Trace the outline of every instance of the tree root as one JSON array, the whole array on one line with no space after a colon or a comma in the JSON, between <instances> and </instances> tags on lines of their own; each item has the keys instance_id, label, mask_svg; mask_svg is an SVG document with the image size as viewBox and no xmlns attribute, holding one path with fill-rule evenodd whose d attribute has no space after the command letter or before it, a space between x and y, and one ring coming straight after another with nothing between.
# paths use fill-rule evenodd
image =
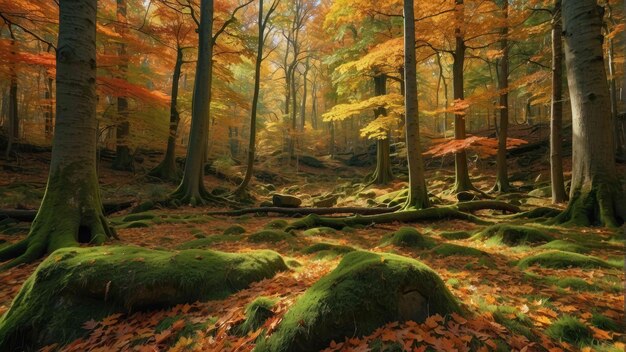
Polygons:
<instances>
[{"instance_id":1,"label":"tree root","mask_svg":"<svg viewBox=\"0 0 626 352\"><path fill-rule=\"evenodd\" d=\"M0 219L5 218L11 218L20 221L28 222L32 222L35 218L38 210L14 209L0 209ZM134 202L129 200L130 201L125 201L113 203L104 203L103 206L104 214L107 215L126 209L132 206Z\"/></svg>"},{"instance_id":2,"label":"tree root","mask_svg":"<svg viewBox=\"0 0 626 352\"><path fill-rule=\"evenodd\" d=\"M340 229L346 226L375 224L397 222L414 222L426 220L439 220L452 218L464 220L484 225L491 224L491 222L483 220L469 213L475 211L487 209L491 209L515 212L520 212L519 208L513 205L507 203L495 201L475 201L456 204L456 205L437 208L430 208L419 210L401 211L390 213L362 216L358 215L350 217L321 217L316 214L312 214L289 225L284 231L296 229L303 229L323 226Z\"/></svg>"},{"instance_id":3,"label":"tree root","mask_svg":"<svg viewBox=\"0 0 626 352\"><path fill-rule=\"evenodd\" d=\"M397 206L389 208L379 208L357 207L331 207L313 208L309 207L305 208L266 207L249 208L227 211L220 211L208 212L207 215L215 215L236 216L253 213L273 213L284 214L292 216L303 216L311 214L321 215L340 214L348 214L371 215L389 213L399 210L401 206Z\"/></svg>"},{"instance_id":4,"label":"tree root","mask_svg":"<svg viewBox=\"0 0 626 352\"><path fill-rule=\"evenodd\" d=\"M534 219L546 217L547 218L552 218L558 216L562 211L559 209L547 207L539 207L532 210L512 215L511 218L516 219L526 218L527 219Z\"/></svg>"}]
</instances>

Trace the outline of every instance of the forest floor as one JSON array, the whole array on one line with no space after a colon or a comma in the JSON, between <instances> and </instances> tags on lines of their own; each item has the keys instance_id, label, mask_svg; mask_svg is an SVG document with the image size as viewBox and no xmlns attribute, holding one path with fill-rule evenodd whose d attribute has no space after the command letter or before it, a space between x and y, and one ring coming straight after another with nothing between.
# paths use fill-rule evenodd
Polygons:
<instances>
[{"instance_id":1,"label":"forest floor","mask_svg":"<svg viewBox=\"0 0 626 352\"><path fill-rule=\"evenodd\" d=\"M248 239L274 219L295 220L287 217L245 215L236 217L206 216L207 212L219 209L208 207L183 207L176 209L154 209L141 221L124 221L129 209L109 216L116 225L120 239L110 245L132 245L155 249L207 248L228 252L241 252L253 249L271 249L280 253L290 264L290 270L256 283L223 300L191 303L154 311L112 315L102 320L84 322L84 337L61 348L68 351L159 350L250 351L259 335L274 331L285 313L304 291L337 266L343 255L332 250L307 254L305 250L315 243L326 243L377 252L390 252L418 259L436 271L471 315L445 320L435 315L421 324L410 322L386 324L370 335L330 342L327 351L405 350L422 351L428 350L447 351L485 350L558 351L580 350L624 351L624 253L623 230L549 226L529 220L513 220L495 211L480 211L475 214L494 223L519 225L538 230L558 240L567 240L566 247L546 246L542 243L511 246L495 240L483 240L471 235L486 227L459 220L430 221L408 224L392 223L341 230L296 231L295 236L273 242L255 242ZM345 177L328 176L328 169L305 168L298 174L285 174L289 181L276 186L277 191L295 194L308 201L317 195L341 188L346 194L339 199L339 205L367 206L369 200L400 189L407 184L399 180L384 188L370 187L358 193L350 193L350 179L362 179L368 168L344 168L333 164ZM0 167L0 208L36 208L45 187L48 154L25 154L18 167ZM172 190L175 185L146 183L142 177L101 167L101 183L105 200L140 199L159 199ZM525 268L517 266L518 260L548 251L548 247L576 251L599 258L608 265L603 268L566 266L558 268L535 265ZM261 295L279 300L272 310L274 314L260 328L242 337L232 333L232 328L243 321L245 306ZM21 286L40 262L0 272L0 315L7 311ZM414 248L385 244L383 237L405 226L411 226L435 243L427 248ZM452 176L449 169L427 171L431 193L443 196ZM29 223L20 223L0 232L0 245L24 238L28 232ZM535 178L545 180L545 163L536 163L531 166L517 166L513 173L522 171L531 174L531 180L519 181L516 185L535 184ZM483 251L478 255L437 253L435 245L450 243ZM523 210L550 205L549 197L524 194ZM475 170L472 175L478 188L488 190L493 183L493 175ZM208 189L224 185L225 181L212 176L206 176ZM236 225L246 229L242 235L223 235L224 231ZM261 201L271 193L259 185L257 195ZM54 350L60 346L48 346L43 350ZM583 331L575 330L581 323Z\"/></svg>"}]
</instances>

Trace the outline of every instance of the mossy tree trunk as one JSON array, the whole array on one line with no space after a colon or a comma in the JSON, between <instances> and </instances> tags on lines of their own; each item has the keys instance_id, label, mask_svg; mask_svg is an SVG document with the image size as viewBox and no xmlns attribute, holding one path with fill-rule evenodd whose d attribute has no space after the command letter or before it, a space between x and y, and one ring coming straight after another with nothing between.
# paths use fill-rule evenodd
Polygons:
<instances>
[{"instance_id":1,"label":"mossy tree trunk","mask_svg":"<svg viewBox=\"0 0 626 352\"><path fill-rule=\"evenodd\" d=\"M130 148L128 144L130 135L129 110L128 98L120 95L117 99L117 116L116 139L116 153L112 165L113 169L125 171L132 171L134 167L133 157L130 152ZM127 32L126 23L127 9L126 4L126 0L116 0L116 8L118 24L116 26L116 31L123 39ZM119 43L118 52L120 63L118 67L119 73L119 77L124 80L127 78L128 62L126 45L123 41Z\"/></svg>"},{"instance_id":2,"label":"mossy tree trunk","mask_svg":"<svg viewBox=\"0 0 626 352\"><path fill-rule=\"evenodd\" d=\"M508 192L510 188L508 177L508 171L506 153L506 146L508 135L509 114L508 101L509 58L508 27L508 11L509 7L508 0L502 0L502 11L505 22L500 32L501 37L500 42L500 48L502 52L502 56L498 61L498 76L499 104L499 118L498 148L496 161L497 165L496 180L493 191L498 192Z\"/></svg>"},{"instance_id":3,"label":"mossy tree trunk","mask_svg":"<svg viewBox=\"0 0 626 352\"><path fill-rule=\"evenodd\" d=\"M391 167L389 133L385 139L378 139L376 144L377 148L376 161L376 168L372 178L372 182L377 185L385 185L392 181L393 177ZM386 74L377 74L374 78L374 84L375 96L379 96L387 94L386 86L387 78ZM385 107L380 107L374 111L375 119L379 116L385 116L387 113Z\"/></svg>"},{"instance_id":4,"label":"mossy tree trunk","mask_svg":"<svg viewBox=\"0 0 626 352\"><path fill-rule=\"evenodd\" d=\"M250 117L250 133L245 177L234 193L242 195L244 193L252 177L256 148L256 133L257 113L260 88L260 79L261 67L263 59L263 50L265 41L267 37L265 30L270 17L275 10L278 4L278 0L274 0L267 13L264 18L263 11L263 0L259 0L258 21L258 31L257 52L255 64L255 70L253 94Z\"/></svg>"},{"instance_id":5,"label":"mossy tree trunk","mask_svg":"<svg viewBox=\"0 0 626 352\"><path fill-rule=\"evenodd\" d=\"M563 112L562 93L562 69L563 65L562 60L562 41L561 34L562 30L561 17L561 0L555 0L553 13L552 44L552 95L551 108L550 131L550 156L552 203L560 203L567 200L567 195L565 190L564 183L562 160L562 116Z\"/></svg>"},{"instance_id":6,"label":"mossy tree trunk","mask_svg":"<svg viewBox=\"0 0 626 352\"><path fill-rule=\"evenodd\" d=\"M6 158L9 158L12 150L12 146L15 140L19 138L19 126L18 103L18 86L17 73L15 63L11 62L9 66L10 75L9 86L8 116L8 142L6 150ZM16 44L16 41L12 25L9 23L8 28L11 40L11 54L13 55L17 54L13 50Z\"/></svg>"},{"instance_id":7,"label":"mossy tree trunk","mask_svg":"<svg viewBox=\"0 0 626 352\"><path fill-rule=\"evenodd\" d=\"M174 181L179 179L180 173L176 163L176 141L177 131L180 119L179 112L177 106L177 99L180 79L183 62L183 48L178 45L176 60L172 80L171 94L169 131L166 152L164 158L159 165L149 172L151 176L166 180Z\"/></svg>"},{"instance_id":8,"label":"mossy tree trunk","mask_svg":"<svg viewBox=\"0 0 626 352\"><path fill-rule=\"evenodd\" d=\"M603 57L602 42L603 38L601 34L603 11L594 0L583 0L575 1L565 0L562 6L562 16L564 31L566 64L572 110L573 141L572 172L572 182L568 207L561 215L557 217L557 221L581 225L597 224L607 226L616 226L626 218L626 211L624 203L624 195L616 171L613 127L610 111L610 97Z\"/></svg>"},{"instance_id":9,"label":"mossy tree trunk","mask_svg":"<svg viewBox=\"0 0 626 352\"><path fill-rule=\"evenodd\" d=\"M27 238L0 251L0 261L12 260L1 267L6 268L34 260L59 248L75 246L80 242L99 244L115 234L109 227L103 214L96 171L96 140L97 132L96 109L96 20L97 0L61 0L56 71L57 115L50 170L46 191L40 207Z\"/></svg>"},{"instance_id":10,"label":"mossy tree trunk","mask_svg":"<svg viewBox=\"0 0 626 352\"><path fill-rule=\"evenodd\" d=\"M456 7L455 14L456 27L455 30L455 50L453 54L454 59L453 64L453 97L456 102L464 100L464 64L466 47L463 34L464 8L464 4L463 0L455 0ZM454 193L465 191L474 190L474 188L470 181L467 160L467 155L465 149L455 153L455 180ZM454 138L458 140L466 139L465 122L465 115L457 113L454 120L455 125L454 132Z\"/></svg>"},{"instance_id":11,"label":"mossy tree trunk","mask_svg":"<svg viewBox=\"0 0 626 352\"><path fill-rule=\"evenodd\" d=\"M407 156L409 176L409 190L406 203L404 208L415 208L420 209L429 207L429 201L424 174L424 167L422 157L420 142L419 120L416 69L415 47L414 0L404 0L404 45L405 109L406 113L405 118L405 131L407 151Z\"/></svg>"},{"instance_id":12,"label":"mossy tree trunk","mask_svg":"<svg viewBox=\"0 0 626 352\"><path fill-rule=\"evenodd\" d=\"M197 205L205 203L210 196L204 185L203 178L209 121L211 95L213 39L212 35L213 13L213 0L200 0L200 21L198 33L199 40L198 57L196 64L196 69L192 102L192 114L188 148L183 176L180 184L171 196L173 198L187 204Z\"/></svg>"}]
</instances>

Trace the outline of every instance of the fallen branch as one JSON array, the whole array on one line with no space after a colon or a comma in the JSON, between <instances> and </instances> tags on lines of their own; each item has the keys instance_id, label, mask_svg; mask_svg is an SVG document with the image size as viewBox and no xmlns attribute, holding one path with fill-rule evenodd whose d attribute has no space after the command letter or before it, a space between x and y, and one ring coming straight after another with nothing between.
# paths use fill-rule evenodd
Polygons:
<instances>
[{"instance_id":1,"label":"fallen branch","mask_svg":"<svg viewBox=\"0 0 626 352\"><path fill-rule=\"evenodd\" d=\"M227 211L220 211L208 212L207 215L215 215L236 216L253 213L273 213L284 214L294 216L298 215L303 216L313 214L320 215L343 214L350 214L369 215L382 214L394 212L400 209L400 205L395 207L385 208L353 207L333 207L311 208L313 207L299 208L271 207L263 207L249 208Z\"/></svg>"},{"instance_id":2,"label":"fallen branch","mask_svg":"<svg viewBox=\"0 0 626 352\"><path fill-rule=\"evenodd\" d=\"M38 210L24 209L0 209L0 219L7 218L11 218L19 221L30 222L34 220ZM123 202L111 203L103 203L104 213L107 215L119 211L123 210L132 206L134 202L132 201L121 201Z\"/></svg>"},{"instance_id":3,"label":"fallen branch","mask_svg":"<svg viewBox=\"0 0 626 352\"><path fill-rule=\"evenodd\" d=\"M476 201L460 203L455 205L435 208L430 208L419 210L401 211L390 213L363 216L359 215L348 217L321 217L317 214L312 214L302 219L295 221L287 227L286 231L294 229L303 229L323 226L340 229L346 226L363 225L398 222L414 222L428 220L458 219L486 225L491 223L469 213L471 212L488 209L500 210L510 212L520 212L519 207L508 203L486 200L488 201Z\"/></svg>"}]
</instances>

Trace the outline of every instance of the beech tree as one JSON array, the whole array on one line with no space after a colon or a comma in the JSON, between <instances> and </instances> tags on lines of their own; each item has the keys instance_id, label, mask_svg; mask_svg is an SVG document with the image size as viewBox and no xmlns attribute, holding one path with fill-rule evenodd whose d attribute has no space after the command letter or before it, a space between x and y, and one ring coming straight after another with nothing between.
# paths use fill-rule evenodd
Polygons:
<instances>
[{"instance_id":1,"label":"beech tree","mask_svg":"<svg viewBox=\"0 0 626 352\"><path fill-rule=\"evenodd\" d=\"M606 226L616 226L626 219L626 208L623 191L616 170L613 125L611 115L609 90L603 57L603 45L602 26L603 9L597 5L596 0L564 0L562 4L562 14L567 74L572 110L573 147L572 164L572 180L568 208L558 217L557 221L583 225L598 224Z\"/></svg>"},{"instance_id":2,"label":"beech tree","mask_svg":"<svg viewBox=\"0 0 626 352\"><path fill-rule=\"evenodd\" d=\"M0 261L12 260L4 264L3 269L34 260L59 248L77 246L79 242L95 244L101 244L108 238L115 236L113 229L109 227L103 213L96 170L96 138L97 132L96 109L96 20L97 0L60 0L59 5L59 31L56 61L56 90L57 94L56 121L52 155L46 191L28 237L0 251Z\"/></svg>"},{"instance_id":3,"label":"beech tree","mask_svg":"<svg viewBox=\"0 0 626 352\"><path fill-rule=\"evenodd\" d=\"M414 4L413 0L404 0L404 35L405 105L405 130L409 178L409 190L405 208L425 208L429 207L429 200L424 175L424 169L421 152L419 126L417 87L415 50L415 33Z\"/></svg>"}]
</instances>

